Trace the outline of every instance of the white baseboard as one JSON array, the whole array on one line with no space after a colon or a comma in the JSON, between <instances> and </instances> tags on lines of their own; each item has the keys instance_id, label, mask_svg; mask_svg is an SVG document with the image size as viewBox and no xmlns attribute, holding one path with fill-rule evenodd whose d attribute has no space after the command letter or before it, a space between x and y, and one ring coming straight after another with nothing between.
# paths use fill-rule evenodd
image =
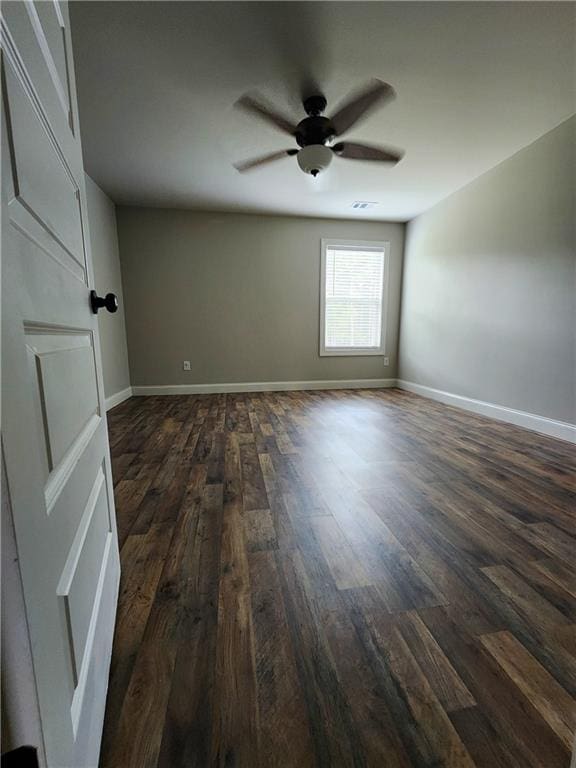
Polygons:
<instances>
[{"instance_id":1,"label":"white baseboard","mask_svg":"<svg viewBox=\"0 0 576 768\"><path fill-rule=\"evenodd\" d=\"M553 437L576 443L576 425L447 392L411 382L393 379L356 379L352 380L323 380L280 382L267 382L140 386L129 387L107 398L105 402L107 411L133 396L205 394L275 391L331 390L344 389L376 389L397 387L443 403L532 430Z\"/></svg>"},{"instance_id":2,"label":"white baseboard","mask_svg":"<svg viewBox=\"0 0 576 768\"><path fill-rule=\"evenodd\" d=\"M506 422L557 438L576 443L576 425L486 402L458 395L399 379L396 384L400 388L433 400L457 407L498 420Z\"/></svg>"},{"instance_id":3,"label":"white baseboard","mask_svg":"<svg viewBox=\"0 0 576 768\"><path fill-rule=\"evenodd\" d=\"M133 387L128 387L116 393L105 399L105 407L106 411L107 411L123 402L129 398L133 396Z\"/></svg>"},{"instance_id":4,"label":"white baseboard","mask_svg":"<svg viewBox=\"0 0 576 768\"><path fill-rule=\"evenodd\" d=\"M392 388L396 386L396 379L357 379L353 380L339 380L272 382L201 384L153 386L132 386L132 395L137 396L230 393L273 391L323 390L340 389Z\"/></svg>"}]
</instances>

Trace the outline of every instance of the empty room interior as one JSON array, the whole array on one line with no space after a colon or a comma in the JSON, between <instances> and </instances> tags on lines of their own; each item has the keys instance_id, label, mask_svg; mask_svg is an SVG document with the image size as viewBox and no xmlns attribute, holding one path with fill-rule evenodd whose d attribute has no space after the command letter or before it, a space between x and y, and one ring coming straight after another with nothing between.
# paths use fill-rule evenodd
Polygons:
<instances>
[{"instance_id":1,"label":"empty room interior","mask_svg":"<svg viewBox=\"0 0 576 768\"><path fill-rule=\"evenodd\" d=\"M2 3L2 768L575 768L576 686L576 8L575 2L162 2L10 0Z\"/></svg>"}]
</instances>

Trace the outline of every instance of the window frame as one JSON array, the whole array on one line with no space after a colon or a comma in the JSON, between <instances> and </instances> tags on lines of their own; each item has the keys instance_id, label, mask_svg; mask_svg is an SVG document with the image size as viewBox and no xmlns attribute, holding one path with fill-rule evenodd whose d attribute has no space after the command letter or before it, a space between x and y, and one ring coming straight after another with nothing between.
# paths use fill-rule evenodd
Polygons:
<instances>
[{"instance_id":1,"label":"window frame","mask_svg":"<svg viewBox=\"0 0 576 768\"><path fill-rule=\"evenodd\" d=\"M323 357L328 356L386 356L386 334L388 307L389 268L390 254L390 241L362 240L357 240L322 238L321 243L320 294L319 350L319 355ZM381 342L379 347L326 347L325 343L326 299L326 267L327 249L341 246L344 249L367 249L382 250L384 254L383 273L381 325Z\"/></svg>"}]
</instances>

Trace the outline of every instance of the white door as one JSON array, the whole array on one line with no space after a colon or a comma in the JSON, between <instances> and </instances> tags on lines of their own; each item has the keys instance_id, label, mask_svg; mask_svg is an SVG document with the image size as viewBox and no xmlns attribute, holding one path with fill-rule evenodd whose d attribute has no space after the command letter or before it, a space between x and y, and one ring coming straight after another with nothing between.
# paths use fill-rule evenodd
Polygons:
<instances>
[{"instance_id":1,"label":"white door","mask_svg":"<svg viewBox=\"0 0 576 768\"><path fill-rule=\"evenodd\" d=\"M97 766L103 719L119 578L119 563L104 405L97 320L89 308L89 292L93 282L88 236L83 169L67 5L45 0L36 1L3 2L2 8L2 436L31 643L45 750L50 767Z\"/></svg>"}]
</instances>

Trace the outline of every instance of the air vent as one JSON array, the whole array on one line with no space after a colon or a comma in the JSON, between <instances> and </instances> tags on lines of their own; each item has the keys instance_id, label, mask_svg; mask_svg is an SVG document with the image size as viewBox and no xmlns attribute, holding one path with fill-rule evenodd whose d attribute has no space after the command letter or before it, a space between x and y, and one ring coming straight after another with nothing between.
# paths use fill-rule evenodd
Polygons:
<instances>
[{"instance_id":1,"label":"air vent","mask_svg":"<svg viewBox=\"0 0 576 768\"><path fill-rule=\"evenodd\" d=\"M377 202L369 201L354 201L351 207L354 209L362 209L364 210L374 208L379 204Z\"/></svg>"}]
</instances>

